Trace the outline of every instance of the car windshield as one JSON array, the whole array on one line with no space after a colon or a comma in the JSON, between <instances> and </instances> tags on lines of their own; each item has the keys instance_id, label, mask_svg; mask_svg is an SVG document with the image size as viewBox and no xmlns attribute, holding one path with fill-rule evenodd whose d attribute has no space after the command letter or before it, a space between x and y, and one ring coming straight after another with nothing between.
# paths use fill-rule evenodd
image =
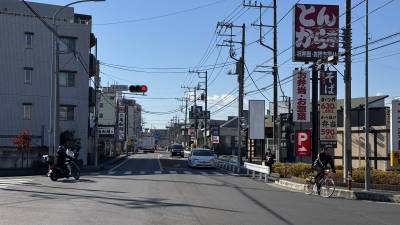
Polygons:
<instances>
[{"instance_id":1,"label":"car windshield","mask_svg":"<svg viewBox=\"0 0 400 225\"><path fill-rule=\"evenodd\" d=\"M211 151L207 150L194 150L193 153L194 156L211 156L213 155Z\"/></svg>"},{"instance_id":2,"label":"car windshield","mask_svg":"<svg viewBox=\"0 0 400 225\"><path fill-rule=\"evenodd\" d=\"M183 146L181 145L173 145L172 149L183 149Z\"/></svg>"}]
</instances>

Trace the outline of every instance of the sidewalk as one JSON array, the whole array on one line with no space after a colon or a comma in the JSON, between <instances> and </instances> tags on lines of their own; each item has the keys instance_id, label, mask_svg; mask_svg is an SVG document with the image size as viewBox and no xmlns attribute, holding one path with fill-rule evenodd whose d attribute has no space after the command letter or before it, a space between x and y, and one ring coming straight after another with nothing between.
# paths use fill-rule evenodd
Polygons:
<instances>
[{"instance_id":1,"label":"sidewalk","mask_svg":"<svg viewBox=\"0 0 400 225\"><path fill-rule=\"evenodd\" d=\"M400 203L400 192L395 191L391 191L375 190L365 191L359 188L355 188L351 190L344 189L340 187L336 187L333 197L340 198L356 200L364 200L384 202ZM305 191L304 190L304 184L293 181L289 179L280 178L280 179L274 181L276 185L283 187L301 192Z\"/></svg>"}]
</instances>

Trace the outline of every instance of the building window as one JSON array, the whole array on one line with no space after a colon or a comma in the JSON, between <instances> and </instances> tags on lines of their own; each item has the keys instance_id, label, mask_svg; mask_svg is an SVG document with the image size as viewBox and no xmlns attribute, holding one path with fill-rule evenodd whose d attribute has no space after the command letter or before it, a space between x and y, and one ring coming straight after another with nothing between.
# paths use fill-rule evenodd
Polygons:
<instances>
[{"instance_id":1,"label":"building window","mask_svg":"<svg viewBox=\"0 0 400 225\"><path fill-rule=\"evenodd\" d=\"M103 118L103 113L99 113L99 118Z\"/></svg>"},{"instance_id":2,"label":"building window","mask_svg":"<svg viewBox=\"0 0 400 225\"><path fill-rule=\"evenodd\" d=\"M32 83L32 74L33 68L29 67L25 67L24 70L24 84L28 84L31 85Z\"/></svg>"},{"instance_id":3,"label":"building window","mask_svg":"<svg viewBox=\"0 0 400 225\"><path fill-rule=\"evenodd\" d=\"M61 37L59 43L59 51L62 53L68 53L75 52L76 48L76 38L72 37Z\"/></svg>"},{"instance_id":4,"label":"building window","mask_svg":"<svg viewBox=\"0 0 400 225\"><path fill-rule=\"evenodd\" d=\"M75 106L69 105L61 105L59 108L59 120L62 121L73 121L74 119Z\"/></svg>"},{"instance_id":5,"label":"building window","mask_svg":"<svg viewBox=\"0 0 400 225\"><path fill-rule=\"evenodd\" d=\"M76 72L66 71L60 71L59 74L59 86L66 87L74 87L75 85L75 76Z\"/></svg>"},{"instance_id":6,"label":"building window","mask_svg":"<svg viewBox=\"0 0 400 225\"><path fill-rule=\"evenodd\" d=\"M33 37L34 33L30 32L25 32L26 44L26 49L32 49L33 45Z\"/></svg>"},{"instance_id":7,"label":"building window","mask_svg":"<svg viewBox=\"0 0 400 225\"><path fill-rule=\"evenodd\" d=\"M103 103L99 103L99 107L102 108L103 108Z\"/></svg>"},{"instance_id":8,"label":"building window","mask_svg":"<svg viewBox=\"0 0 400 225\"><path fill-rule=\"evenodd\" d=\"M32 103L23 103L23 119L26 120L31 120L32 116Z\"/></svg>"}]
</instances>

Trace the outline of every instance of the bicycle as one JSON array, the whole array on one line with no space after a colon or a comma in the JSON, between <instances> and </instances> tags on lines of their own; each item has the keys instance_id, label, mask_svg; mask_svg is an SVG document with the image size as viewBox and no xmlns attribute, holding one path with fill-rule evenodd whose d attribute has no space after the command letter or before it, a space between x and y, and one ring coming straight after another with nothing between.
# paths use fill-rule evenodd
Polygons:
<instances>
[{"instance_id":1,"label":"bicycle","mask_svg":"<svg viewBox=\"0 0 400 225\"><path fill-rule=\"evenodd\" d=\"M332 196L335 191L335 184L333 180L330 176L332 172L329 170L325 170L324 172L324 176L323 178L319 180L321 189L320 188L321 194L322 196L328 198ZM307 195L310 195L317 191L317 186L313 176L311 176L306 179L304 187L304 190Z\"/></svg>"}]
</instances>

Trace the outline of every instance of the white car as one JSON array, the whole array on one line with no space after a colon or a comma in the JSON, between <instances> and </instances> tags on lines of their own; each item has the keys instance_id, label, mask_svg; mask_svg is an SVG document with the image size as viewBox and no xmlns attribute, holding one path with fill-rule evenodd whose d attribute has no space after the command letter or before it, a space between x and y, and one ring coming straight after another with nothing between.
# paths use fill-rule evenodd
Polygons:
<instances>
[{"instance_id":1,"label":"white car","mask_svg":"<svg viewBox=\"0 0 400 225\"><path fill-rule=\"evenodd\" d=\"M215 156L211 150L202 148L196 148L192 149L191 153L188 158L188 166L191 167L211 167L211 168L215 167Z\"/></svg>"}]
</instances>

